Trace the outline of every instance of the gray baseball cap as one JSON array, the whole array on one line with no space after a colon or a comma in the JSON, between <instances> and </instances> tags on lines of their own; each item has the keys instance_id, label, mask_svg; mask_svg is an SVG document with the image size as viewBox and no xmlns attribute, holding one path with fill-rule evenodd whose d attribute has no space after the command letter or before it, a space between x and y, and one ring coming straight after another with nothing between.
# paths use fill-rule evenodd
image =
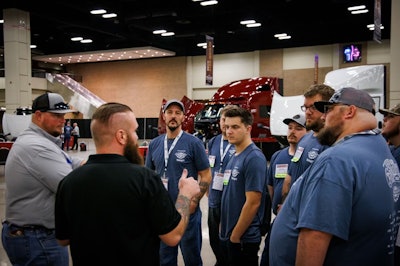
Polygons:
<instances>
[{"instance_id":1,"label":"gray baseball cap","mask_svg":"<svg viewBox=\"0 0 400 266\"><path fill-rule=\"evenodd\" d=\"M34 100L32 106L32 112L34 112L38 110L42 112L47 112L63 114L64 113L69 113L74 112L74 111L70 109L67 103L65 103L64 99L60 94L54 93L46 93L39 96L35 99Z\"/></svg>"},{"instance_id":2,"label":"gray baseball cap","mask_svg":"<svg viewBox=\"0 0 400 266\"><path fill-rule=\"evenodd\" d=\"M282 121L287 125L289 125L290 122L295 122L304 127L305 129L306 125L306 119L304 115L305 114L297 114L295 115L291 118L287 118Z\"/></svg>"}]
</instances>

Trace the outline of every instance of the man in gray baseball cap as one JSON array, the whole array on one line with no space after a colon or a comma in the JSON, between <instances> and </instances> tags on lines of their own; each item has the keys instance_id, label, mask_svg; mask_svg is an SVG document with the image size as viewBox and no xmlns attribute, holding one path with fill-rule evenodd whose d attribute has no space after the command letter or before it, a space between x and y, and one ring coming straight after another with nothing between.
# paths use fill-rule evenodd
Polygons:
<instances>
[{"instance_id":1,"label":"man in gray baseball cap","mask_svg":"<svg viewBox=\"0 0 400 266\"><path fill-rule=\"evenodd\" d=\"M7 192L5 199L5 219L3 223L2 236L4 249L7 253L12 264L50 265L69 266L68 248L58 245L55 236L54 204L58 183L70 172L82 164L83 159L73 158L61 149L61 142L60 135L65 122L64 113L73 112L65 102L62 96L56 93L45 93L34 100L32 106L32 120L28 128L20 134L10 150L5 167L5 181ZM44 240L47 245L40 245Z\"/></svg>"}]
</instances>

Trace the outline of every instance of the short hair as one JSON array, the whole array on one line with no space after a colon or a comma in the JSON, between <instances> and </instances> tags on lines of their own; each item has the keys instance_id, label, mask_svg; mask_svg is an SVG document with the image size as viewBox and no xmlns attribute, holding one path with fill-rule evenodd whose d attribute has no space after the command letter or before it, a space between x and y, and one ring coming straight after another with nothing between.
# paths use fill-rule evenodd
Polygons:
<instances>
[{"instance_id":1,"label":"short hair","mask_svg":"<svg viewBox=\"0 0 400 266\"><path fill-rule=\"evenodd\" d=\"M234 106L234 105L228 109L225 113L225 117L240 117L242 124L243 122L246 126L248 125L252 125L253 123L253 117L250 111L244 108L238 106Z\"/></svg>"},{"instance_id":2,"label":"short hair","mask_svg":"<svg viewBox=\"0 0 400 266\"><path fill-rule=\"evenodd\" d=\"M327 101L331 98L335 91L333 88L327 85L323 84L312 84L304 94L305 99L306 98L310 98L315 96L316 95L321 95L322 99L322 101Z\"/></svg>"},{"instance_id":3,"label":"short hair","mask_svg":"<svg viewBox=\"0 0 400 266\"><path fill-rule=\"evenodd\" d=\"M222 109L220 114L223 115L227 112L226 111L231 109L235 107L236 105L229 104L229 105L224 106L223 109Z\"/></svg>"},{"instance_id":4,"label":"short hair","mask_svg":"<svg viewBox=\"0 0 400 266\"><path fill-rule=\"evenodd\" d=\"M101 123L105 125L108 125L109 120L111 116L117 113L128 112L133 112L131 108L128 106L124 104L114 102L110 102L102 105L95 111L92 117L92 120L97 120Z\"/></svg>"}]
</instances>

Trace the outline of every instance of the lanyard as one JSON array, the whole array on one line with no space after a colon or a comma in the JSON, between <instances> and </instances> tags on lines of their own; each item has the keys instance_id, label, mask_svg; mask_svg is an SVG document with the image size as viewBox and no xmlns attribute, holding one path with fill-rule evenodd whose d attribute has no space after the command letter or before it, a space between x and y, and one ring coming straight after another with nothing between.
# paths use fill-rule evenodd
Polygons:
<instances>
[{"instance_id":1,"label":"lanyard","mask_svg":"<svg viewBox=\"0 0 400 266\"><path fill-rule=\"evenodd\" d=\"M229 149L231 145L229 142L224 151L223 148L224 140L222 136L221 135L220 148L220 158L221 156L220 165L221 166L220 169L222 168L224 157L226 156L227 152Z\"/></svg>"},{"instance_id":2,"label":"lanyard","mask_svg":"<svg viewBox=\"0 0 400 266\"><path fill-rule=\"evenodd\" d=\"M181 131L178 135L174 140L169 150L168 149L167 138L167 134L165 135L164 142L164 157L165 165L164 163L165 168L164 169L164 173L166 173L167 169L168 162L169 156L171 152L174 148L179 139L182 135L183 134L183 130L181 130Z\"/></svg>"}]
</instances>

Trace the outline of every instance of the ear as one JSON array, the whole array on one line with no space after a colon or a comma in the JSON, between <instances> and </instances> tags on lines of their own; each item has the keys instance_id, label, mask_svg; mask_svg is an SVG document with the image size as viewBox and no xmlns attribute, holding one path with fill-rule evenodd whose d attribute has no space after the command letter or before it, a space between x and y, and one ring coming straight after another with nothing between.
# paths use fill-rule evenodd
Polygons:
<instances>
[{"instance_id":1,"label":"ear","mask_svg":"<svg viewBox=\"0 0 400 266\"><path fill-rule=\"evenodd\" d=\"M353 105L351 105L347 108L345 108L344 113L344 118L346 119L353 118L355 115L357 111L357 107Z\"/></svg>"},{"instance_id":2,"label":"ear","mask_svg":"<svg viewBox=\"0 0 400 266\"><path fill-rule=\"evenodd\" d=\"M124 130L120 129L118 130L117 130L115 134L115 139L116 137L117 142L123 145L125 145L127 141L128 137L127 139L127 134Z\"/></svg>"}]
</instances>

